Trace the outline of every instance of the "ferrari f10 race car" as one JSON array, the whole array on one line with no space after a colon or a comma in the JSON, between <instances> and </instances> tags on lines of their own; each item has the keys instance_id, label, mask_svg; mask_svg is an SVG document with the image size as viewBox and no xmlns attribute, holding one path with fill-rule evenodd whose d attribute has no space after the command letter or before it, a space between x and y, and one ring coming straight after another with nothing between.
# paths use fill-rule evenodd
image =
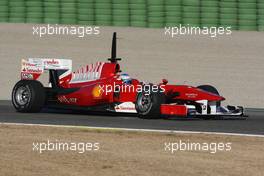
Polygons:
<instances>
[{"instance_id":1,"label":"ferrari f10 race car","mask_svg":"<svg viewBox=\"0 0 264 176\"><path fill-rule=\"evenodd\" d=\"M116 57L116 33L113 33L112 50L111 57L108 62L98 62L94 64L88 64L72 73L72 61L66 59L44 58L31 58L22 60L21 80L17 82L12 91L12 101L13 105L18 112L38 112L44 108L60 108L74 110L86 110L123 113L135 113L141 118L147 118L147 119L173 116L211 118L219 116L224 116L243 117L243 107L237 106L221 106L221 102L226 99L220 95L216 88L210 85L203 85L196 87L185 85L174 85L168 84L168 80L164 79L158 84L145 83L131 77L127 74L121 72L119 62L121 59ZM49 85L46 87L37 79L45 72L49 72Z\"/></svg>"}]
</instances>

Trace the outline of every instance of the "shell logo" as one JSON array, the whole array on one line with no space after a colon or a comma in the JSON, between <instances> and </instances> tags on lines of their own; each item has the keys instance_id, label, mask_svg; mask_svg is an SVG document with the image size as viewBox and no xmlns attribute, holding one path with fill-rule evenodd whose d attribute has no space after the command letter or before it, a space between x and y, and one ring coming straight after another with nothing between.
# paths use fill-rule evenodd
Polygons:
<instances>
[{"instance_id":1,"label":"shell logo","mask_svg":"<svg viewBox=\"0 0 264 176\"><path fill-rule=\"evenodd\" d=\"M92 93L93 97L98 99L99 98L103 97L102 96L102 92L103 93L99 85L97 85L93 88Z\"/></svg>"}]
</instances>

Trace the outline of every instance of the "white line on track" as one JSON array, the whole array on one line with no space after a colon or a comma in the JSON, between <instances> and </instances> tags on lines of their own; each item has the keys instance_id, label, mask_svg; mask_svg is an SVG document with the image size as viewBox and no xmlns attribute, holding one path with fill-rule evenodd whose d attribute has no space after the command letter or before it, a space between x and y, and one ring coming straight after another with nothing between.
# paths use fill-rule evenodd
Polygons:
<instances>
[{"instance_id":1,"label":"white line on track","mask_svg":"<svg viewBox=\"0 0 264 176\"><path fill-rule=\"evenodd\" d=\"M63 125L56 125L40 124L36 124L18 123L0 123L0 125L6 125L25 126L33 126L46 127L50 127L69 128L75 128L88 129L107 130L127 131L142 132L149 132L166 133L185 134L201 134L220 135L236 136L249 137L259 137L264 138L264 135L251 134L233 133L216 132L212 132L194 131L187 131L169 130L161 130L147 129L143 129L125 128L121 128L103 127L97 127L81 126Z\"/></svg>"}]
</instances>

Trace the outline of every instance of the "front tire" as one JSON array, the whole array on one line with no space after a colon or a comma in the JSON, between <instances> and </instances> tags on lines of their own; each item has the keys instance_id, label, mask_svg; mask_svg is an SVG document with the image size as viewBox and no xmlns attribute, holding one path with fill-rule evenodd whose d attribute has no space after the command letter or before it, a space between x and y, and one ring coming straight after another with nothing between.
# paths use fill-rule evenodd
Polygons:
<instances>
[{"instance_id":1,"label":"front tire","mask_svg":"<svg viewBox=\"0 0 264 176\"><path fill-rule=\"evenodd\" d=\"M12 94L12 103L15 109L19 112L26 112L30 113L37 112L41 111L45 103L46 98L44 86L38 81L32 80L22 80L18 82L17 82L13 89Z\"/></svg>"},{"instance_id":2,"label":"front tire","mask_svg":"<svg viewBox=\"0 0 264 176\"><path fill-rule=\"evenodd\" d=\"M214 87L210 85L201 85L196 88L198 88L211 93L218 95L220 95L217 89ZM217 102L216 103L216 104L218 108L221 104L221 102L219 101Z\"/></svg>"},{"instance_id":3,"label":"front tire","mask_svg":"<svg viewBox=\"0 0 264 176\"><path fill-rule=\"evenodd\" d=\"M147 92L149 93L143 92L139 92L136 99L135 107L139 116L139 118L148 119L153 119L160 118L161 113L160 112L160 108L161 104L165 103L165 95L161 92Z\"/></svg>"},{"instance_id":4,"label":"front tire","mask_svg":"<svg viewBox=\"0 0 264 176\"><path fill-rule=\"evenodd\" d=\"M214 87L210 85L201 85L196 88L198 88L211 93L218 95L220 95L217 89ZM215 117L209 116L203 116L202 119L207 120L213 119ZM216 105L217 107L221 106L221 102L219 101L215 103L217 104ZM209 110L210 106L208 106L208 114L210 110L210 108Z\"/></svg>"},{"instance_id":5,"label":"front tire","mask_svg":"<svg viewBox=\"0 0 264 176\"><path fill-rule=\"evenodd\" d=\"M220 95L217 89L214 87L210 85L201 85L196 88L198 88L208 92L216 94L216 95Z\"/></svg>"}]
</instances>

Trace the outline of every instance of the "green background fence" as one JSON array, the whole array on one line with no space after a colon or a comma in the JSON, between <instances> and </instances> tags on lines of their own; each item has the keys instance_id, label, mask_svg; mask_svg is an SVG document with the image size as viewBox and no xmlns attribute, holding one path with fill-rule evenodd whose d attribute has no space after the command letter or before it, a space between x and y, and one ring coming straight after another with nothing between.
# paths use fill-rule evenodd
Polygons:
<instances>
[{"instance_id":1,"label":"green background fence","mask_svg":"<svg viewBox=\"0 0 264 176\"><path fill-rule=\"evenodd\" d=\"M0 0L0 22L21 23L39 23L62 24L98 25L101 26L127 26L142 27L159 28L167 26L171 26L186 25L203 27L220 26L231 26L233 30L239 30L264 31L264 0Z\"/></svg>"}]
</instances>

